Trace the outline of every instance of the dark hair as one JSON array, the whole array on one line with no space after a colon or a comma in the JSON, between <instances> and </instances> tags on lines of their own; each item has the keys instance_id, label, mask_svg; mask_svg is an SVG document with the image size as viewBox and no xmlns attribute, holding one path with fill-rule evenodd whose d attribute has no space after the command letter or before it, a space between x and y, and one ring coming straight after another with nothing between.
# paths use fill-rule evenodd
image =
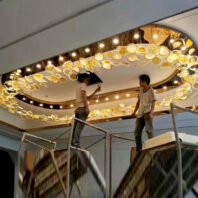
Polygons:
<instances>
[{"instance_id":1,"label":"dark hair","mask_svg":"<svg viewBox=\"0 0 198 198\"><path fill-rule=\"evenodd\" d=\"M90 74L86 73L81 73L79 74L78 75L78 81L82 83L85 78L89 78L90 80Z\"/></svg>"},{"instance_id":2,"label":"dark hair","mask_svg":"<svg viewBox=\"0 0 198 198\"><path fill-rule=\"evenodd\" d=\"M140 75L139 78L141 81L146 82L149 86L150 84L150 77L148 75L144 74L142 75Z\"/></svg>"}]
</instances>

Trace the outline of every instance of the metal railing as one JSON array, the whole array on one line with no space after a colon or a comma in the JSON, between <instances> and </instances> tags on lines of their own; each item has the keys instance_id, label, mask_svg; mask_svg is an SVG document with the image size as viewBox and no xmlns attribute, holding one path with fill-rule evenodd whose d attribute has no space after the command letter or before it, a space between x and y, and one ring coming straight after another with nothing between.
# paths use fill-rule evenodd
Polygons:
<instances>
[{"instance_id":1,"label":"metal railing","mask_svg":"<svg viewBox=\"0 0 198 198\"><path fill-rule=\"evenodd\" d=\"M132 142L135 140L127 138L117 135L113 134L109 134L109 197L112 198L113 195L112 190L112 150L113 138L115 138L127 141L132 141Z\"/></svg>"},{"instance_id":2,"label":"metal railing","mask_svg":"<svg viewBox=\"0 0 198 198\"><path fill-rule=\"evenodd\" d=\"M87 148L89 148L95 145L100 142L104 139L105 140L104 157L104 176L106 180L106 184L107 182L107 169L108 165L107 156L108 138L108 131L96 126L85 121L81 120L77 118L74 118L72 124L71 131L69 135L69 138L67 150L67 174L68 172L66 180L67 197L69 198L70 197L69 193L70 195L69 187L70 189L70 163L71 149L80 151L85 152L86 152L86 150L79 148L77 148L71 145L74 129L74 127L75 121L80 122L103 133L104 135L104 137L103 137L91 144L86 147ZM109 197L108 196L107 193L107 189L105 193L105 198Z\"/></svg>"},{"instance_id":3,"label":"metal railing","mask_svg":"<svg viewBox=\"0 0 198 198\"><path fill-rule=\"evenodd\" d=\"M171 112L173 124L174 131L175 135L176 145L177 152L178 168L178 192L179 198L183 198L183 179L182 162L182 155L181 146L181 142L179 138L178 131L176 123L175 109L178 109L183 111L192 113L198 115L198 112L190 110L191 109L185 109L187 108L180 107L171 103Z\"/></svg>"},{"instance_id":4,"label":"metal railing","mask_svg":"<svg viewBox=\"0 0 198 198\"><path fill-rule=\"evenodd\" d=\"M62 189L65 196L66 198L66 191L61 175L54 156L54 152L56 148L56 142L51 140L30 134L24 132L21 138L21 141L19 146L18 157L18 177L19 175L19 174L21 166L20 161L22 145L25 142L27 142L37 147L46 151L50 152L50 155L52 159L53 164L59 179L59 181L61 184ZM43 141L53 145L54 146L50 149L47 148L43 146L28 139L28 137L34 138L34 139ZM28 198L29 196L30 188L33 177L33 172L31 172L30 177L28 183L26 197ZM19 198L19 182L18 184L16 193L16 197ZM35 167L35 162L36 160L34 158L34 165ZM39 153L39 150L38 151Z\"/></svg>"}]
</instances>

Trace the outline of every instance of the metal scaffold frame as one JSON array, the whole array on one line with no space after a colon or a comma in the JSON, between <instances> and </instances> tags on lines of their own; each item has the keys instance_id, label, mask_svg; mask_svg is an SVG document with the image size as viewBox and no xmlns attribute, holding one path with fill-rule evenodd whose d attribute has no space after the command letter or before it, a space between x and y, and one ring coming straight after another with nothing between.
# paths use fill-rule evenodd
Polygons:
<instances>
[{"instance_id":1,"label":"metal scaffold frame","mask_svg":"<svg viewBox=\"0 0 198 198\"><path fill-rule=\"evenodd\" d=\"M100 142L104 139L105 140L104 157L104 176L106 181L106 185L107 185L107 181L108 177L107 173L108 163L107 157L108 157L107 151L108 145L108 131L96 126L85 121L83 121L77 118L74 118L72 123L71 132L69 134L69 139L67 149L68 149L67 162L67 172L69 173L70 171L70 161L71 149L83 152L87 152L87 150L84 150L90 148ZM104 135L103 137L97 140L93 143L87 146L85 149L77 148L71 145L74 129L74 123L75 121L80 122L103 133ZM70 175L71 174L67 174L66 183L67 189L71 188L70 187ZM107 190L107 188L106 188L104 196L106 198L108 197ZM68 189L67 193L67 197L69 198L70 196L70 192Z\"/></svg>"},{"instance_id":2,"label":"metal scaffold frame","mask_svg":"<svg viewBox=\"0 0 198 198\"><path fill-rule=\"evenodd\" d=\"M173 124L173 127L175 135L176 145L177 152L178 168L178 192L179 198L183 198L183 178L182 161L182 154L181 145L181 141L178 134L178 131L176 123L175 109L178 109L183 111L192 113L198 115L198 112L175 105L172 102L171 105L171 112Z\"/></svg>"},{"instance_id":3,"label":"metal scaffold frame","mask_svg":"<svg viewBox=\"0 0 198 198\"><path fill-rule=\"evenodd\" d=\"M19 175L21 165L20 163L21 157L20 159L21 155L22 144L25 142L27 142L37 147L46 151L50 152L50 156L51 156L54 167L59 179L59 181L61 185L65 198L66 196L66 190L62 179L61 174L57 165L56 160L54 156L54 152L56 148L56 142L48 139L37 136L24 132L21 139L18 154L18 177ZM40 144L34 142L28 139L29 138L34 138L34 139L43 141L48 143L52 145L54 146L50 149L40 145ZM30 188L33 177L33 173L31 173L30 178L28 182L28 186L26 196L28 198L29 196ZM19 198L19 182L18 184L16 193L16 197ZM35 164L35 158L34 160L34 166ZM37 153L38 154L39 150Z\"/></svg>"},{"instance_id":4,"label":"metal scaffold frame","mask_svg":"<svg viewBox=\"0 0 198 198\"><path fill-rule=\"evenodd\" d=\"M69 132L69 136L67 144L67 173L70 173L70 164L71 150L74 150L82 152L88 152L87 149L89 149L103 140L105 140L104 149L104 175L106 182L108 177L107 173L108 163L107 157L108 159L108 132L105 130L101 128L84 121L81 120L77 118L73 118L72 126L53 140L48 140L48 139L33 135L26 132L24 132L21 138L18 154L18 177L19 175L21 165L20 160L21 158L22 144L26 142L31 144L39 148L36 155L38 155L38 154L41 148L42 149L49 152L56 172L59 179L60 185L61 183L62 191L63 193L65 198L69 198L71 193L70 186L70 174L67 174L66 179L66 184L65 186L55 158L54 153L56 151L57 147L57 143L56 141L62 136ZM90 127L95 129L104 134L105 135L89 145L85 147L85 149L75 147L71 145L72 138L73 134L74 125L74 121L76 121L81 122ZM30 140L30 138L33 138L37 140L43 141L52 145L52 148L45 148L47 147L40 145L37 141L37 143ZM31 172L30 178L28 182L26 197L28 197L30 190L31 183L33 178L33 174ZM108 197L107 192L107 187L105 188L104 197L106 198ZM18 198L19 192L19 184L18 184L16 196ZM81 194L79 186L78 187L77 185L79 194ZM34 167L35 165L35 161L37 160L34 160Z\"/></svg>"}]
</instances>

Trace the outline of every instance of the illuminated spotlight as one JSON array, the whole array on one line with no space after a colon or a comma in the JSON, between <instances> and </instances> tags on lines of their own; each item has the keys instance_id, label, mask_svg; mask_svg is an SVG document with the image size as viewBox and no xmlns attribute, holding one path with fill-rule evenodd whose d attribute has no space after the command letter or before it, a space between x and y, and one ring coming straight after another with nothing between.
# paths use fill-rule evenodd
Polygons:
<instances>
[{"instance_id":1,"label":"illuminated spotlight","mask_svg":"<svg viewBox=\"0 0 198 198\"><path fill-rule=\"evenodd\" d=\"M178 84L178 80L174 80L173 82L174 84Z\"/></svg>"},{"instance_id":2,"label":"illuminated spotlight","mask_svg":"<svg viewBox=\"0 0 198 198\"><path fill-rule=\"evenodd\" d=\"M24 97L21 99L24 101L27 99Z\"/></svg>"},{"instance_id":3,"label":"illuminated spotlight","mask_svg":"<svg viewBox=\"0 0 198 198\"><path fill-rule=\"evenodd\" d=\"M158 39L158 34L154 34L153 37L153 39Z\"/></svg>"},{"instance_id":4,"label":"illuminated spotlight","mask_svg":"<svg viewBox=\"0 0 198 198\"><path fill-rule=\"evenodd\" d=\"M126 97L130 97L130 94L128 93L127 92Z\"/></svg>"},{"instance_id":5,"label":"illuminated spotlight","mask_svg":"<svg viewBox=\"0 0 198 198\"><path fill-rule=\"evenodd\" d=\"M40 69L41 68L41 64L37 64L36 67L36 68Z\"/></svg>"},{"instance_id":6,"label":"illuminated spotlight","mask_svg":"<svg viewBox=\"0 0 198 198\"><path fill-rule=\"evenodd\" d=\"M167 86L163 86L163 89L166 90L167 90Z\"/></svg>"},{"instance_id":7,"label":"illuminated spotlight","mask_svg":"<svg viewBox=\"0 0 198 198\"><path fill-rule=\"evenodd\" d=\"M174 43L175 40L174 39L170 39L169 43L170 41L170 43Z\"/></svg>"},{"instance_id":8,"label":"illuminated spotlight","mask_svg":"<svg viewBox=\"0 0 198 198\"><path fill-rule=\"evenodd\" d=\"M42 102L41 104L39 104L40 107L44 107L43 106Z\"/></svg>"},{"instance_id":9,"label":"illuminated spotlight","mask_svg":"<svg viewBox=\"0 0 198 198\"><path fill-rule=\"evenodd\" d=\"M61 105L58 107L61 109L63 109L63 106Z\"/></svg>"},{"instance_id":10,"label":"illuminated spotlight","mask_svg":"<svg viewBox=\"0 0 198 198\"><path fill-rule=\"evenodd\" d=\"M113 40L113 44L117 45L118 43L119 45L119 39L118 38L114 38Z\"/></svg>"},{"instance_id":11,"label":"illuminated spotlight","mask_svg":"<svg viewBox=\"0 0 198 198\"><path fill-rule=\"evenodd\" d=\"M135 38L133 39L139 39L140 37L141 36L137 33L135 33L133 37Z\"/></svg>"},{"instance_id":12,"label":"illuminated spotlight","mask_svg":"<svg viewBox=\"0 0 198 198\"><path fill-rule=\"evenodd\" d=\"M85 48L85 52L88 53L90 52L90 48Z\"/></svg>"},{"instance_id":13,"label":"illuminated spotlight","mask_svg":"<svg viewBox=\"0 0 198 198\"><path fill-rule=\"evenodd\" d=\"M109 98L107 97L106 96L105 101L109 101Z\"/></svg>"},{"instance_id":14,"label":"illuminated spotlight","mask_svg":"<svg viewBox=\"0 0 198 198\"><path fill-rule=\"evenodd\" d=\"M76 52L72 52L71 55L72 57L76 57L77 56Z\"/></svg>"},{"instance_id":15,"label":"illuminated spotlight","mask_svg":"<svg viewBox=\"0 0 198 198\"><path fill-rule=\"evenodd\" d=\"M96 99L96 103L99 103L99 99Z\"/></svg>"},{"instance_id":16,"label":"illuminated spotlight","mask_svg":"<svg viewBox=\"0 0 198 198\"><path fill-rule=\"evenodd\" d=\"M30 103L31 104L35 103L31 100Z\"/></svg>"},{"instance_id":17,"label":"illuminated spotlight","mask_svg":"<svg viewBox=\"0 0 198 198\"><path fill-rule=\"evenodd\" d=\"M105 47L104 43L99 43L99 48L101 48L101 49Z\"/></svg>"},{"instance_id":18,"label":"illuminated spotlight","mask_svg":"<svg viewBox=\"0 0 198 198\"><path fill-rule=\"evenodd\" d=\"M50 105L50 108L53 109L53 105Z\"/></svg>"},{"instance_id":19,"label":"illuminated spotlight","mask_svg":"<svg viewBox=\"0 0 198 198\"><path fill-rule=\"evenodd\" d=\"M70 107L73 108L75 106L72 104L70 104Z\"/></svg>"},{"instance_id":20,"label":"illuminated spotlight","mask_svg":"<svg viewBox=\"0 0 198 198\"><path fill-rule=\"evenodd\" d=\"M52 63L52 61L50 60L46 62L48 63L46 64L51 65Z\"/></svg>"},{"instance_id":21,"label":"illuminated spotlight","mask_svg":"<svg viewBox=\"0 0 198 198\"><path fill-rule=\"evenodd\" d=\"M64 57L63 56L59 56L59 60L58 58L59 61L64 61Z\"/></svg>"},{"instance_id":22,"label":"illuminated spotlight","mask_svg":"<svg viewBox=\"0 0 198 198\"><path fill-rule=\"evenodd\" d=\"M184 46L180 48L182 49L180 50L185 51L186 49L186 47Z\"/></svg>"},{"instance_id":23,"label":"illuminated spotlight","mask_svg":"<svg viewBox=\"0 0 198 198\"><path fill-rule=\"evenodd\" d=\"M31 68L27 67L29 68L26 68L27 73L28 72L31 72L32 71Z\"/></svg>"},{"instance_id":24,"label":"illuminated spotlight","mask_svg":"<svg viewBox=\"0 0 198 198\"><path fill-rule=\"evenodd\" d=\"M22 72L22 70L21 69L17 69L17 73L21 74Z\"/></svg>"},{"instance_id":25,"label":"illuminated spotlight","mask_svg":"<svg viewBox=\"0 0 198 198\"><path fill-rule=\"evenodd\" d=\"M8 77L11 79L15 78L11 75Z\"/></svg>"},{"instance_id":26,"label":"illuminated spotlight","mask_svg":"<svg viewBox=\"0 0 198 198\"><path fill-rule=\"evenodd\" d=\"M116 95L115 98L117 100L120 98L119 95Z\"/></svg>"}]
</instances>

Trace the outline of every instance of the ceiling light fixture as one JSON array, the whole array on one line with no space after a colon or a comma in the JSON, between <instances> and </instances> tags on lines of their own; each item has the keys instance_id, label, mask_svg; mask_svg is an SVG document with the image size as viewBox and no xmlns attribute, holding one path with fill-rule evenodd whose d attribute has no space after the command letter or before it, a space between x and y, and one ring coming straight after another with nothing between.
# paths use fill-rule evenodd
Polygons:
<instances>
[{"instance_id":1,"label":"ceiling light fixture","mask_svg":"<svg viewBox=\"0 0 198 198\"><path fill-rule=\"evenodd\" d=\"M50 105L50 108L53 109L53 105Z\"/></svg>"},{"instance_id":2,"label":"ceiling light fixture","mask_svg":"<svg viewBox=\"0 0 198 198\"><path fill-rule=\"evenodd\" d=\"M90 48L85 48L85 52L88 53L90 52Z\"/></svg>"},{"instance_id":3,"label":"ceiling light fixture","mask_svg":"<svg viewBox=\"0 0 198 198\"><path fill-rule=\"evenodd\" d=\"M64 61L64 57L63 56L59 56L59 61Z\"/></svg>"},{"instance_id":4,"label":"ceiling light fixture","mask_svg":"<svg viewBox=\"0 0 198 198\"><path fill-rule=\"evenodd\" d=\"M133 39L139 39L140 35L137 33L135 33L133 37L135 38Z\"/></svg>"},{"instance_id":5,"label":"ceiling light fixture","mask_svg":"<svg viewBox=\"0 0 198 198\"><path fill-rule=\"evenodd\" d=\"M21 74L22 72L22 70L21 69L17 69L17 73Z\"/></svg>"},{"instance_id":6,"label":"ceiling light fixture","mask_svg":"<svg viewBox=\"0 0 198 198\"><path fill-rule=\"evenodd\" d=\"M63 106L61 105L58 107L61 109L63 109Z\"/></svg>"},{"instance_id":7,"label":"ceiling light fixture","mask_svg":"<svg viewBox=\"0 0 198 198\"><path fill-rule=\"evenodd\" d=\"M113 40L113 44L117 45L118 43L119 45L119 39L118 38L114 38Z\"/></svg>"},{"instance_id":8,"label":"ceiling light fixture","mask_svg":"<svg viewBox=\"0 0 198 198\"><path fill-rule=\"evenodd\" d=\"M26 68L27 73L28 72L31 72L31 68L27 67L29 68Z\"/></svg>"},{"instance_id":9,"label":"ceiling light fixture","mask_svg":"<svg viewBox=\"0 0 198 198\"><path fill-rule=\"evenodd\" d=\"M31 100L30 103L31 104L35 103Z\"/></svg>"},{"instance_id":10,"label":"ceiling light fixture","mask_svg":"<svg viewBox=\"0 0 198 198\"><path fill-rule=\"evenodd\" d=\"M163 89L166 90L167 90L167 86L163 86Z\"/></svg>"},{"instance_id":11,"label":"ceiling light fixture","mask_svg":"<svg viewBox=\"0 0 198 198\"><path fill-rule=\"evenodd\" d=\"M44 107L43 106L42 102L41 104L39 104L40 107Z\"/></svg>"},{"instance_id":12,"label":"ceiling light fixture","mask_svg":"<svg viewBox=\"0 0 198 198\"><path fill-rule=\"evenodd\" d=\"M76 57L77 56L76 52L72 52L71 55L72 57Z\"/></svg>"},{"instance_id":13,"label":"ceiling light fixture","mask_svg":"<svg viewBox=\"0 0 198 198\"><path fill-rule=\"evenodd\" d=\"M169 43L170 41L170 43L174 43L175 40L174 39L170 39Z\"/></svg>"},{"instance_id":14,"label":"ceiling light fixture","mask_svg":"<svg viewBox=\"0 0 198 198\"><path fill-rule=\"evenodd\" d=\"M127 92L126 97L130 97L130 94L128 93Z\"/></svg>"},{"instance_id":15,"label":"ceiling light fixture","mask_svg":"<svg viewBox=\"0 0 198 198\"><path fill-rule=\"evenodd\" d=\"M70 104L70 107L73 108L75 106L72 104Z\"/></svg>"},{"instance_id":16,"label":"ceiling light fixture","mask_svg":"<svg viewBox=\"0 0 198 198\"><path fill-rule=\"evenodd\" d=\"M96 103L99 103L99 99L96 99Z\"/></svg>"},{"instance_id":17,"label":"ceiling light fixture","mask_svg":"<svg viewBox=\"0 0 198 198\"><path fill-rule=\"evenodd\" d=\"M41 64L37 64L36 67L36 68L40 69L41 68Z\"/></svg>"},{"instance_id":18,"label":"ceiling light fixture","mask_svg":"<svg viewBox=\"0 0 198 198\"><path fill-rule=\"evenodd\" d=\"M107 97L106 96L105 101L109 101L109 98Z\"/></svg>"},{"instance_id":19,"label":"ceiling light fixture","mask_svg":"<svg viewBox=\"0 0 198 198\"><path fill-rule=\"evenodd\" d=\"M158 34L154 34L153 37L153 39L158 39Z\"/></svg>"},{"instance_id":20,"label":"ceiling light fixture","mask_svg":"<svg viewBox=\"0 0 198 198\"><path fill-rule=\"evenodd\" d=\"M101 48L101 49L105 47L104 43L99 43L99 48Z\"/></svg>"},{"instance_id":21,"label":"ceiling light fixture","mask_svg":"<svg viewBox=\"0 0 198 198\"><path fill-rule=\"evenodd\" d=\"M115 98L117 100L120 98L119 95L116 95Z\"/></svg>"},{"instance_id":22,"label":"ceiling light fixture","mask_svg":"<svg viewBox=\"0 0 198 198\"><path fill-rule=\"evenodd\" d=\"M52 61L48 60L50 61L47 61L47 64L50 65L52 64Z\"/></svg>"},{"instance_id":23,"label":"ceiling light fixture","mask_svg":"<svg viewBox=\"0 0 198 198\"><path fill-rule=\"evenodd\" d=\"M24 97L21 99L24 101L27 99Z\"/></svg>"},{"instance_id":24,"label":"ceiling light fixture","mask_svg":"<svg viewBox=\"0 0 198 198\"><path fill-rule=\"evenodd\" d=\"M173 84L174 82L174 84L178 84L178 80L174 80Z\"/></svg>"}]
</instances>

